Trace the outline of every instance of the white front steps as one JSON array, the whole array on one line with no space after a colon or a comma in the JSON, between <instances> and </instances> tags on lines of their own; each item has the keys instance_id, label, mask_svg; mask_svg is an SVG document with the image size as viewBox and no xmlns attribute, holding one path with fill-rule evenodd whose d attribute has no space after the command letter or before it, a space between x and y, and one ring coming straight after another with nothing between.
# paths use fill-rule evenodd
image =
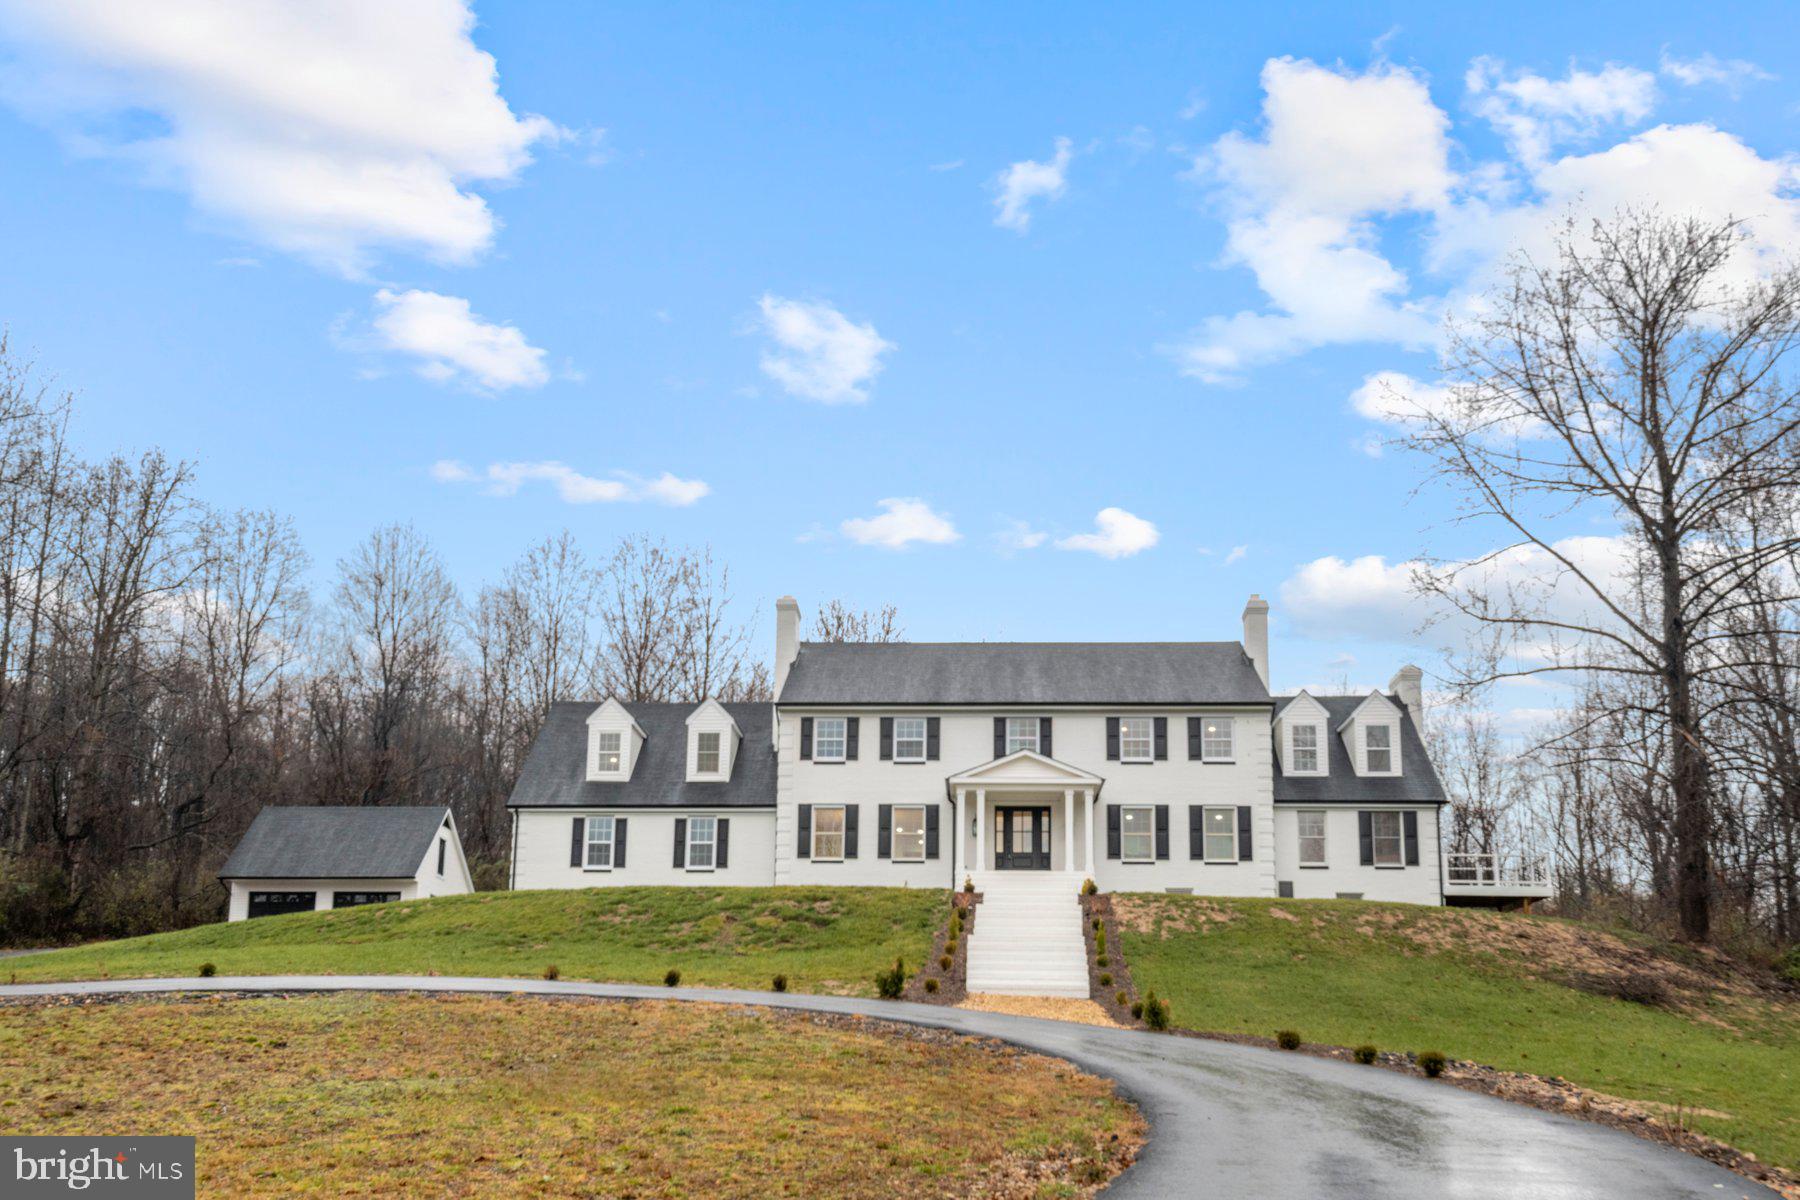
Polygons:
<instances>
[{"instance_id":1,"label":"white front steps","mask_svg":"<svg viewBox=\"0 0 1800 1200\"><path fill-rule=\"evenodd\" d=\"M968 939L967 991L1020 995L1087 998L1089 994L1087 957L1078 892L1084 877L1077 873L1032 871L974 872L975 887L984 894Z\"/></svg>"}]
</instances>

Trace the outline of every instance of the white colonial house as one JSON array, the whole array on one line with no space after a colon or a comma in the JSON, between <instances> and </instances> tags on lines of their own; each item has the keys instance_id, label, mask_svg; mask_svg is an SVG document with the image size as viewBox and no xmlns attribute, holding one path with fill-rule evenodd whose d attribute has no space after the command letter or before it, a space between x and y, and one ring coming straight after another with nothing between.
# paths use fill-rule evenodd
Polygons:
<instances>
[{"instance_id":1,"label":"white colonial house","mask_svg":"<svg viewBox=\"0 0 1800 1200\"><path fill-rule=\"evenodd\" d=\"M1421 671L1403 666L1386 691L1359 695L1270 694L1267 603L1253 596L1244 611L1242 641L1168 643L801 643L799 607L791 597L777 602L775 702L675 704L604 701L554 704L509 800L513 823L511 882L517 889L696 883L712 885L825 884L954 887L971 878L986 893L1072 895L1085 877L1107 891L1163 891L1236 896L1347 898L1423 903L1516 903L1548 893L1540 878L1487 860L1445 862L1439 848L1440 783L1422 741Z\"/></svg>"}]
</instances>

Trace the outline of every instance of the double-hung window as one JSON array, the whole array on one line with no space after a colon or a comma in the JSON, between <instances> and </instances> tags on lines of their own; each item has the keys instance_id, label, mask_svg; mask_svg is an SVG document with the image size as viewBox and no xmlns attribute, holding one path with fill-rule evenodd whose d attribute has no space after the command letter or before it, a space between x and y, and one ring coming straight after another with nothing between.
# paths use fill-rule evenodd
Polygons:
<instances>
[{"instance_id":1,"label":"double-hung window","mask_svg":"<svg viewBox=\"0 0 1800 1200\"><path fill-rule=\"evenodd\" d=\"M1121 851L1122 859L1127 862L1153 863L1155 857L1154 808L1150 806L1127 806L1122 808L1120 813Z\"/></svg>"},{"instance_id":2,"label":"double-hung window","mask_svg":"<svg viewBox=\"0 0 1800 1200\"><path fill-rule=\"evenodd\" d=\"M602 774L616 774L622 770L622 759L623 733L616 731L602 731L597 736L596 771Z\"/></svg>"},{"instance_id":3,"label":"double-hung window","mask_svg":"<svg viewBox=\"0 0 1800 1200\"><path fill-rule=\"evenodd\" d=\"M1127 717L1120 720L1120 759L1125 762L1152 762L1154 757L1154 719L1150 717Z\"/></svg>"},{"instance_id":4,"label":"double-hung window","mask_svg":"<svg viewBox=\"0 0 1800 1200\"><path fill-rule=\"evenodd\" d=\"M1296 774L1308 774L1320 772L1319 725L1309 723L1293 725L1290 729L1292 770Z\"/></svg>"},{"instance_id":5,"label":"double-hung window","mask_svg":"<svg viewBox=\"0 0 1800 1200\"><path fill-rule=\"evenodd\" d=\"M925 762L927 753L927 722L925 718L896 718L893 727L893 759L898 762Z\"/></svg>"},{"instance_id":6,"label":"double-hung window","mask_svg":"<svg viewBox=\"0 0 1800 1200\"><path fill-rule=\"evenodd\" d=\"M1231 762L1234 758L1234 719L1230 717L1215 717L1209 716L1202 719L1201 734L1201 755L1204 762Z\"/></svg>"},{"instance_id":7,"label":"double-hung window","mask_svg":"<svg viewBox=\"0 0 1800 1200\"><path fill-rule=\"evenodd\" d=\"M840 806L814 806L812 813L812 835L811 858L816 861L837 861L843 859L845 846L845 809Z\"/></svg>"},{"instance_id":8,"label":"double-hung window","mask_svg":"<svg viewBox=\"0 0 1800 1200\"><path fill-rule=\"evenodd\" d=\"M613 864L614 822L613 816L589 816L586 821L585 866L589 869L610 870Z\"/></svg>"},{"instance_id":9,"label":"double-hung window","mask_svg":"<svg viewBox=\"0 0 1800 1200\"><path fill-rule=\"evenodd\" d=\"M1299 864L1304 867L1321 867L1326 865L1326 813L1319 810L1302 810L1297 813Z\"/></svg>"},{"instance_id":10,"label":"double-hung window","mask_svg":"<svg viewBox=\"0 0 1800 1200\"><path fill-rule=\"evenodd\" d=\"M1403 865L1402 814L1396 811L1375 811L1370 814L1374 864L1378 867L1397 867Z\"/></svg>"},{"instance_id":11,"label":"double-hung window","mask_svg":"<svg viewBox=\"0 0 1800 1200\"><path fill-rule=\"evenodd\" d=\"M891 850L892 860L902 862L922 862L925 858L925 808L921 806L895 806L892 811Z\"/></svg>"},{"instance_id":12,"label":"double-hung window","mask_svg":"<svg viewBox=\"0 0 1800 1200\"><path fill-rule=\"evenodd\" d=\"M1203 849L1205 862L1238 862L1237 839L1237 813L1235 807L1206 807L1203 813Z\"/></svg>"},{"instance_id":13,"label":"double-hung window","mask_svg":"<svg viewBox=\"0 0 1800 1200\"><path fill-rule=\"evenodd\" d=\"M688 819L686 865L689 870L711 870L715 865L715 854L717 827L717 818L710 816L693 816Z\"/></svg>"},{"instance_id":14,"label":"double-hung window","mask_svg":"<svg viewBox=\"0 0 1800 1200\"><path fill-rule=\"evenodd\" d=\"M1040 751L1040 721L1033 717L1010 717L1006 719L1005 734L1005 752L1010 754L1020 750Z\"/></svg>"},{"instance_id":15,"label":"double-hung window","mask_svg":"<svg viewBox=\"0 0 1800 1200\"><path fill-rule=\"evenodd\" d=\"M697 774L711 775L720 773L721 768L721 752L722 734L716 730L697 733L695 770Z\"/></svg>"},{"instance_id":16,"label":"double-hung window","mask_svg":"<svg viewBox=\"0 0 1800 1200\"><path fill-rule=\"evenodd\" d=\"M1393 726L1386 724L1373 724L1365 726L1365 770L1369 773L1391 773L1393 769L1393 751L1392 742Z\"/></svg>"},{"instance_id":17,"label":"double-hung window","mask_svg":"<svg viewBox=\"0 0 1800 1200\"><path fill-rule=\"evenodd\" d=\"M815 721L813 756L815 761L834 762L845 762L847 739L845 718L820 718Z\"/></svg>"}]
</instances>

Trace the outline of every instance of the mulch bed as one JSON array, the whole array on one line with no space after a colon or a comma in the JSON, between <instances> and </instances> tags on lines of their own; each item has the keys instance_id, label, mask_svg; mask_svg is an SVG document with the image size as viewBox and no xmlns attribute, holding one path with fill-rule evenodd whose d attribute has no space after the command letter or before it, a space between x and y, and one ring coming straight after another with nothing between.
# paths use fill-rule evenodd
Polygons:
<instances>
[{"instance_id":1,"label":"mulch bed","mask_svg":"<svg viewBox=\"0 0 1800 1200\"><path fill-rule=\"evenodd\" d=\"M1110 1017L1121 1025L1142 1027L1141 1018L1133 1015L1131 1005L1141 999L1122 951L1113 913L1112 898L1108 893L1081 896L1084 938L1088 960L1090 997L1104 1008ZM1096 917L1105 931L1109 962L1103 964L1097 959ZM1112 980L1111 984L1101 984L1101 973L1110 973ZM1122 1004L1118 998L1121 993L1125 998Z\"/></svg>"},{"instance_id":2,"label":"mulch bed","mask_svg":"<svg viewBox=\"0 0 1800 1200\"><path fill-rule=\"evenodd\" d=\"M930 1004L955 1005L967 997L966 981L968 941L974 927L978 906L983 898L982 893L957 891L952 894L952 902L946 909L943 922L936 934L927 960L908 980L902 995L905 1000ZM940 966L949 935L950 918L955 913L962 913L963 932L953 953L951 966L946 970ZM936 979L937 991L927 991L925 984L926 979Z\"/></svg>"}]
</instances>

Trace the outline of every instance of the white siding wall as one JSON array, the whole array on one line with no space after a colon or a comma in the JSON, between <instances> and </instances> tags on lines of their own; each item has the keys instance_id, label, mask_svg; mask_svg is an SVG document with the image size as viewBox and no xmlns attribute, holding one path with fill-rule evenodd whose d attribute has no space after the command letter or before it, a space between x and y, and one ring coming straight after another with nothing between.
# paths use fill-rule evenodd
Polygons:
<instances>
[{"instance_id":1,"label":"white siding wall","mask_svg":"<svg viewBox=\"0 0 1800 1200\"><path fill-rule=\"evenodd\" d=\"M1437 905L1441 903L1438 820L1436 806L1417 807L1380 805L1359 806L1349 805L1323 806L1309 810L1304 805L1281 805L1275 812L1277 880L1293 882L1297 899L1331 899L1342 893L1361 893L1364 899ZM1369 810L1417 811L1419 865L1399 867L1361 866L1358 811ZM1326 812L1326 868L1298 866L1298 810Z\"/></svg>"},{"instance_id":2,"label":"white siding wall","mask_svg":"<svg viewBox=\"0 0 1800 1200\"><path fill-rule=\"evenodd\" d=\"M1093 878L1105 890L1160 890L1172 886L1225 895L1274 895L1275 869L1269 710L1236 710L1235 761L1225 765L1188 760L1185 718L1214 710L1172 708L1167 710L959 710L903 711L782 710L779 714L780 747L775 872L777 882L943 886L963 879L972 852L971 813L964 809L956 821L954 878L949 858L951 819L945 796L945 778L993 759L993 718L997 715L1053 717L1052 757L1103 777L1091 843L1078 826L1083 845L1092 845ZM923 864L900 864L875 858L876 807L883 803L945 804L943 858ZM1208 865L1187 859L1187 806L1191 804L1247 805L1253 809L1254 860L1232 865ZM1105 806L1126 803L1170 805L1171 858L1154 864L1130 865L1105 859ZM797 808L802 803L860 805L860 854L855 862L815 863L797 857ZM879 758L879 720L882 715L935 715L941 718L941 759L921 764L899 764ZM1130 764L1106 759L1106 717L1127 715L1168 718L1168 759L1146 764ZM856 715L861 719L859 757L855 762L821 763L798 758L801 717ZM987 804L1049 802L1050 798L988 792ZM1051 842L1055 862L1062 862L1063 828L1054 814ZM1060 814L1060 793L1052 808ZM992 849L991 817L987 845ZM1086 857L1078 848L1077 865Z\"/></svg>"},{"instance_id":3,"label":"white siding wall","mask_svg":"<svg viewBox=\"0 0 1800 1200\"><path fill-rule=\"evenodd\" d=\"M464 894L473 890L472 880L459 838L450 825L444 825L437 834L426 854L415 877L418 896L423 897ZM444 873L441 877L437 871L438 841L447 842Z\"/></svg>"},{"instance_id":4,"label":"white siding wall","mask_svg":"<svg viewBox=\"0 0 1800 1200\"><path fill-rule=\"evenodd\" d=\"M330 910L333 906L333 892L338 891L377 892L398 892L402 901L420 897L418 880L405 878L385 879L309 879L231 881L228 920L237 921L248 919L249 892L315 892L315 911Z\"/></svg>"},{"instance_id":5,"label":"white siding wall","mask_svg":"<svg viewBox=\"0 0 1800 1200\"><path fill-rule=\"evenodd\" d=\"M774 883L774 814L766 809L587 809L519 810L514 850L515 889L533 889L639 885L759 886ZM569 866L573 818L604 814L628 818L625 866L611 870L591 870ZM673 867L675 819L697 815L721 816L730 820L728 865L720 870L700 871Z\"/></svg>"}]
</instances>

